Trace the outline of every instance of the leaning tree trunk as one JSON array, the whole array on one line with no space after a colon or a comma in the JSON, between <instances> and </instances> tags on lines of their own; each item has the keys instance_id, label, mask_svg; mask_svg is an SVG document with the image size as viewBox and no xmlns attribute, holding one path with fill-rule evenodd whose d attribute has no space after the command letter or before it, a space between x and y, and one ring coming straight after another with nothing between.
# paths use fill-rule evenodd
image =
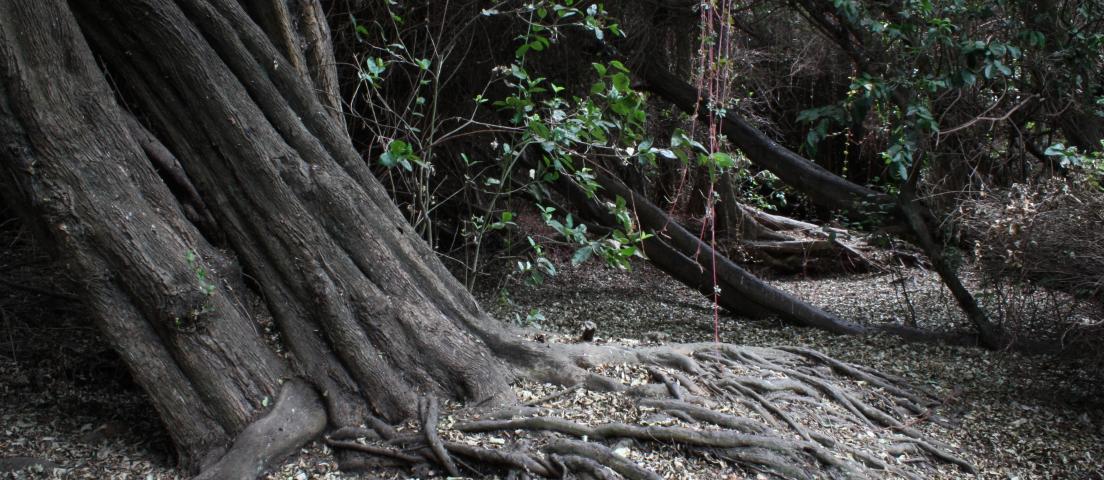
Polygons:
<instances>
[{"instance_id":1,"label":"leaning tree trunk","mask_svg":"<svg viewBox=\"0 0 1104 480\"><path fill-rule=\"evenodd\" d=\"M776 142L764 133L741 118L732 110L728 110L721 118L721 131L731 143L745 153L753 163L770 171L787 184L806 194L817 204L842 210L850 215L865 217L872 215L896 215L896 205L891 196L851 182L833 173ZM637 66L636 70L650 89L681 109L691 112L707 109L706 101L695 88L684 80L666 71L663 67L645 63Z\"/></svg>"},{"instance_id":2,"label":"leaning tree trunk","mask_svg":"<svg viewBox=\"0 0 1104 480\"><path fill-rule=\"evenodd\" d=\"M984 347L994 349L1009 346L1010 339L1002 327L992 322L960 280L945 254L945 249L938 232L933 229L930 210L916 199L888 195L851 182L817 165L776 142L741 118L731 109L720 117L722 131L731 142L745 153L752 162L770 171L787 184L806 194L817 204L842 210L852 217L875 221L887 229L901 229L915 236L919 245L936 267L937 272L977 331L979 341ZM706 108L706 100L694 87L660 67L646 64L637 69L650 88L685 111L696 111L700 108Z\"/></svg>"},{"instance_id":3,"label":"leaning tree trunk","mask_svg":"<svg viewBox=\"0 0 1104 480\"><path fill-rule=\"evenodd\" d=\"M414 413L419 394L482 402L510 399L509 374L491 348L523 357L528 351L495 327L411 229L357 155L331 103L320 100L314 88L325 83L325 75L304 76L305 66L333 65L332 56L306 54L292 62L286 53L318 40L288 27L290 20L255 19L232 0L114 0L75 2L73 12L62 2L0 2L0 110L4 198L40 224L80 277L95 318L151 399L176 444L184 465L215 478L246 478L329 427L362 425L370 415L396 421ZM290 352L277 353L253 323L249 290L235 282L240 267L252 278ZM164 145L129 118L96 62L99 57L131 108ZM217 223L218 232L199 232L188 219L201 209ZM317 8L298 9L277 0L290 13L318 15Z\"/></svg>"},{"instance_id":4,"label":"leaning tree trunk","mask_svg":"<svg viewBox=\"0 0 1104 480\"><path fill-rule=\"evenodd\" d=\"M607 194L623 198L634 212L641 228L653 235L642 242L642 248L651 263L680 282L698 291L730 312L756 318L774 316L794 325L823 329L834 333L849 334L868 333L870 329L838 318L761 280L687 230L660 208L615 177L603 172L596 172L596 180ZM617 228L619 223L608 210L581 188L565 178L556 184L578 212L608 228Z\"/></svg>"}]
</instances>

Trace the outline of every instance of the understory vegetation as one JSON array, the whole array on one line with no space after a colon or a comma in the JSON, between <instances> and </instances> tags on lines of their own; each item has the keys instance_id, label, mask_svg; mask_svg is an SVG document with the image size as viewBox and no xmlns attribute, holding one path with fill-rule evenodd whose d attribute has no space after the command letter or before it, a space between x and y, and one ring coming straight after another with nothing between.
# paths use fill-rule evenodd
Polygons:
<instances>
[{"instance_id":1,"label":"understory vegetation","mask_svg":"<svg viewBox=\"0 0 1104 480\"><path fill-rule=\"evenodd\" d=\"M1104 469L1101 395L1104 385L1104 5L1097 1L622 0L440 1L358 0L137 0L42 3L26 0L0 5L0 401L0 476L19 478L628 478L1097 478Z\"/></svg>"},{"instance_id":2,"label":"understory vegetation","mask_svg":"<svg viewBox=\"0 0 1104 480\"><path fill-rule=\"evenodd\" d=\"M721 2L620 3L556 2L430 5L392 3L383 8L350 9L335 26L336 44L355 60L344 67L352 130L365 129L363 152L413 225L469 288L505 272L538 283L557 272L552 257L628 269L630 257L646 258L645 241L679 243L661 238L669 221L682 225L700 241L681 251L706 271L715 270L718 255L738 260L760 274L825 276L918 267L938 272L978 333L975 341L1059 351L1076 342L1091 357L1100 332L1101 252L1094 232L1101 232L1102 118L1100 7L1090 2L1049 2L1037 9L1020 3L908 2L900 12L878 2ZM823 168L817 181L786 181L792 166L758 158L789 154ZM683 274L682 281L711 283L701 292L723 307L724 280ZM668 219L652 229L627 191L663 210ZM760 152L757 134L776 141L783 154ZM680 103L678 88L684 87L701 102ZM912 224L904 205L917 205L920 224ZM978 276L969 289L957 287L960 276ZM851 199L829 191L857 191ZM964 326L931 325L936 331ZM537 310L519 320L538 320ZM678 80L651 73L674 72Z\"/></svg>"}]
</instances>

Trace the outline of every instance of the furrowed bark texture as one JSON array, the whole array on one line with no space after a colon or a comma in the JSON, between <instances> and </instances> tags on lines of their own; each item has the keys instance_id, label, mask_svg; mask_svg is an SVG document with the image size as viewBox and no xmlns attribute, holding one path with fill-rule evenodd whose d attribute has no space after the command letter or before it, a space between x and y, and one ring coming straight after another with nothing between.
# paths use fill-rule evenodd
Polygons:
<instances>
[{"instance_id":1,"label":"furrowed bark texture","mask_svg":"<svg viewBox=\"0 0 1104 480\"><path fill-rule=\"evenodd\" d=\"M395 421L411 413L419 390L484 401L503 392L507 376L467 324L484 320L476 304L433 259L433 255L411 230L373 178L323 104L265 35L235 3L224 1L183 0L175 3L151 1L94 2L79 14L110 69L128 82L123 86L176 153L200 192L213 199L213 213L245 267L257 278L272 313L296 355L313 359L305 369L310 378L323 379L328 394L354 396L359 388L372 394L369 400L377 413ZM170 55L143 53L144 44L168 50ZM140 29L111 28L139 22L150 25Z\"/></svg>"},{"instance_id":2,"label":"furrowed bark texture","mask_svg":"<svg viewBox=\"0 0 1104 480\"><path fill-rule=\"evenodd\" d=\"M499 354L525 364L541 354L520 344L484 314L403 219L353 147L339 116L326 71L334 66L317 2L244 2L249 9L232 0L89 0L71 4L27 0L2 3L0 16L3 85L1 95L5 198L45 225L83 282L96 318L152 400L178 447L185 465L212 478L232 478L267 468L268 463L320 432L314 396L321 393L330 427L361 425L369 414L396 421L414 413L418 396L429 395L483 403L511 399L510 376ZM277 355L254 324L238 268L246 270L291 354ZM197 198L218 231L200 233L184 215ZM94 59L100 60L138 120L128 118ZM298 388L296 376L308 381L313 388ZM276 444L259 440L278 432Z\"/></svg>"},{"instance_id":3,"label":"furrowed bark texture","mask_svg":"<svg viewBox=\"0 0 1104 480\"><path fill-rule=\"evenodd\" d=\"M210 247L185 218L177 203L127 129L122 112L67 9L52 2L4 2L0 7L0 61L4 190L9 204L21 205L44 224L83 282L88 304L101 329L123 357L138 382L144 385L181 452L183 463L194 468L209 462L261 410L265 397L275 398L279 380L289 374L281 361L265 345L250 321L223 288L206 292L196 272L201 267L214 276L229 275L230 259Z\"/></svg>"}]
</instances>

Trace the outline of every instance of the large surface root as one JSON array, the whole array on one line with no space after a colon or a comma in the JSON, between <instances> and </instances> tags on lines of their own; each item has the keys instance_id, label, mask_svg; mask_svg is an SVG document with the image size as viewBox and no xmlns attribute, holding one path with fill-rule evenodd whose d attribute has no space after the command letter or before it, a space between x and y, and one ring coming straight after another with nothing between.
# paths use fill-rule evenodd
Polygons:
<instances>
[{"instance_id":1,"label":"large surface root","mask_svg":"<svg viewBox=\"0 0 1104 480\"><path fill-rule=\"evenodd\" d=\"M301 380L293 379L284 383L279 396L271 411L245 428L237 437L227 452L214 464L206 467L194 480L212 480L236 478L254 478L275 466L277 462L294 452L302 445L319 435L326 427L326 415L319 396L311 387Z\"/></svg>"},{"instance_id":2,"label":"large surface root","mask_svg":"<svg viewBox=\"0 0 1104 480\"><path fill-rule=\"evenodd\" d=\"M655 479L679 477L683 472L673 465L693 461L715 471L780 478L925 478L935 469L957 468L972 474L974 467L955 453L954 448L926 437L916 426L927 419L940 400L932 394L907 385L903 380L800 348L769 349L716 344L701 344L630 350L589 346L565 347L568 356L610 382L595 385L621 385L599 391L579 385L554 386L543 383L541 392L521 391L525 405L492 412L468 410L438 416L436 402L423 400L421 418L406 432L349 429L330 436L329 445L416 471L479 476L497 474L509 479L538 477Z\"/></svg>"}]
</instances>

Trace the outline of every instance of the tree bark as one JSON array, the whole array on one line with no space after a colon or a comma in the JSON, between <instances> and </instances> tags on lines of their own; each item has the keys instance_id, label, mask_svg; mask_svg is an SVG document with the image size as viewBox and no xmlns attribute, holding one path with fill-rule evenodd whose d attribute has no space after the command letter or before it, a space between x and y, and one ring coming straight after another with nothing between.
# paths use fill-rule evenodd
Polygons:
<instances>
[{"instance_id":1,"label":"tree bark","mask_svg":"<svg viewBox=\"0 0 1104 480\"><path fill-rule=\"evenodd\" d=\"M213 279L233 273L230 258L209 246L189 222L127 128L111 90L96 67L70 12L54 2L3 2L0 22L3 80L0 84L5 192L7 203L20 206L43 224L83 280L88 305L103 332L120 353L161 414L186 465L195 469L216 459L233 435L245 427L263 408L265 398L276 398L280 380L290 375L283 363L270 351L226 289L206 290L197 277L197 268L203 268ZM56 24L57 28L48 30L30 26Z\"/></svg>"},{"instance_id":2,"label":"tree bark","mask_svg":"<svg viewBox=\"0 0 1104 480\"><path fill-rule=\"evenodd\" d=\"M511 373L502 358L530 364L542 353L518 340L485 315L405 221L359 157L332 107L316 92L319 75L307 77L284 50L300 45L298 36L281 44L232 0L142 0L74 2L72 12L64 3L27 0L0 3L0 130L4 198L45 228L81 282L94 317L150 398L176 444L183 467L215 479L255 475L323 429L362 425L370 415L397 421L414 413L417 396L428 395L489 404L512 400ZM222 238L205 237L188 219L183 205L200 195ZM130 121L96 62L97 56L145 128ZM253 293L242 286L241 269L251 277L267 308L261 312L246 311ZM183 171L153 167L167 156L141 133L148 127ZM281 334L276 346L260 332L254 320L271 316ZM172 183L189 185L174 192Z\"/></svg>"}]
</instances>

